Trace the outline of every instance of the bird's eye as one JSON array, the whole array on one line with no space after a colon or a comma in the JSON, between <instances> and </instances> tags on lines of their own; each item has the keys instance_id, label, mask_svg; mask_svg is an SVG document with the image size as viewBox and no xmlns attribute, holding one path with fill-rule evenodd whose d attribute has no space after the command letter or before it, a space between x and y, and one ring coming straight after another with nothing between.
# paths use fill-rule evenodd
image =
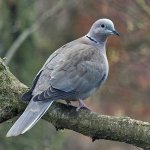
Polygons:
<instances>
[{"instance_id":1,"label":"bird's eye","mask_svg":"<svg viewBox=\"0 0 150 150\"><path fill-rule=\"evenodd\" d=\"M101 27L104 28L106 26L103 24L101 24Z\"/></svg>"}]
</instances>

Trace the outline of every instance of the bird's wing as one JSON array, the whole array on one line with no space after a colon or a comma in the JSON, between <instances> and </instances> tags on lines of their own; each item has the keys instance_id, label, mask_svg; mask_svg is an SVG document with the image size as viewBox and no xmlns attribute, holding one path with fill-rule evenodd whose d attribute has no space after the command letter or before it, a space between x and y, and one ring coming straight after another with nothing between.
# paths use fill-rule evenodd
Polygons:
<instances>
[{"instance_id":1,"label":"bird's wing","mask_svg":"<svg viewBox=\"0 0 150 150\"><path fill-rule=\"evenodd\" d=\"M51 74L50 72L52 71L54 66L55 66L55 63L56 65L58 60L61 60L59 59L63 57L63 53L61 52L65 49L62 49L66 46L67 47L71 44L69 43L67 44L68 46L65 45L60 48L53 53L52 53L43 66L40 70L35 77L33 81L32 86L29 90L30 91L28 91L22 95L22 100L26 101L30 101L33 96L34 95L39 92L41 92L36 88L38 90L35 90L34 94L33 91L34 90L38 80L39 80L39 78L41 75L42 72L42 75L47 74ZM57 62L56 60L55 62L55 57L59 57L57 58ZM49 68L47 66L48 64Z\"/></svg>"},{"instance_id":2,"label":"bird's wing","mask_svg":"<svg viewBox=\"0 0 150 150\"><path fill-rule=\"evenodd\" d=\"M98 83L104 75L105 71L106 64L104 56L99 53L97 48L90 46L80 45L77 51L73 51L64 61L59 64L59 66L55 68L51 74L51 78L50 82L52 87L66 92L77 91L83 92L88 90L89 89L94 87L92 86L97 86Z\"/></svg>"},{"instance_id":3,"label":"bird's wing","mask_svg":"<svg viewBox=\"0 0 150 150\"><path fill-rule=\"evenodd\" d=\"M22 95L21 99L24 101L30 101L33 95L32 96L32 91L33 91L37 82L39 78L41 73L42 73L42 70L40 70L38 74L36 76L33 81L32 86L27 92Z\"/></svg>"},{"instance_id":4,"label":"bird's wing","mask_svg":"<svg viewBox=\"0 0 150 150\"><path fill-rule=\"evenodd\" d=\"M65 98L62 96L69 96L69 98L71 94L73 97L75 93L83 93L89 91L90 89L98 87L102 81L103 76L104 77L105 73L105 69L106 65L104 56L100 54L98 49L92 46L84 44L79 43L71 46L61 48L65 50L63 50L55 57L50 61L46 63L37 83L33 92L37 93L34 99L35 101L48 99L55 95L57 97L52 97L57 99L61 98ZM53 92L50 90L53 89Z\"/></svg>"}]
</instances>

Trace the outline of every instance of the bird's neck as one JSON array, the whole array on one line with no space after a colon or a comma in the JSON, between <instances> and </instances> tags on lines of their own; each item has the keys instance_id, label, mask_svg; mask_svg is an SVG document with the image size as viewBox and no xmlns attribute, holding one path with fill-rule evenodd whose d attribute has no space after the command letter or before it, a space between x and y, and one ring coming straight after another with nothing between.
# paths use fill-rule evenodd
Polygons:
<instances>
[{"instance_id":1,"label":"bird's neck","mask_svg":"<svg viewBox=\"0 0 150 150\"><path fill-rule=\"evenodd\" d=\"M88 38L88 39L96 44L100 44L97 40L92 37L88 35L85 36Z\"/></svg>"},{"instance_id":2,"label":"bird's neck","mask_svg":"<svg viewBox=\"0 0 150 150\"><path fill-rule=\"evenodd\" d=\"M96 44L106 45L107 40L107 36L96 36L95 34L95 36L89 33L86 35L87 38Z\"/></svg>"},{"instance_id":3,"label":"bird's neck","mask_svg":"<svg viewBox=\"0 0 150 150\"><path fill-rule=\"evenodd\" d=\"M90 41L92 45L98 47L102 53L103 52L105 55L106 53L106 47L105 49L106 45L107 39L103 40L105 39L102 40L102 39L97 40L97 39L93 37L88 34L85 36L89 41Z\"/></svg>"}]
</instances>

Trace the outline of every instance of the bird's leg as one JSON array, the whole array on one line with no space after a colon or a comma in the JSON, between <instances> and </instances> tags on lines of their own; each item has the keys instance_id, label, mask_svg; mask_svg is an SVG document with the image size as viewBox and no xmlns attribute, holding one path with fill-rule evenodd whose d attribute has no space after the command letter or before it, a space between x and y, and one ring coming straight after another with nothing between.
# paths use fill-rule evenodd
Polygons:
<instances>
[{"instance_id":1,"label":"bird's leg","mask_svg":"<svg viewBox=\"0 0 150 150\"><path fill-rule=\"evenodd\" d=\"M71 101L67 100L65 100L67 104L67 106L71 105Z\"/></svg>"},{"instance_id":2,"label":"bird's leg","mask_svg":"<svg viewBox=\"0 0 150 150\"><path fill-rule=\"evenodd\" d=\"M87 106L84 104L83 100L79 100L81 99L77 100L79 101L79 105L76 109L76 111L78 111L82 108L85 108L91 111L91 109Z\"/></svg>"}]
</instances>

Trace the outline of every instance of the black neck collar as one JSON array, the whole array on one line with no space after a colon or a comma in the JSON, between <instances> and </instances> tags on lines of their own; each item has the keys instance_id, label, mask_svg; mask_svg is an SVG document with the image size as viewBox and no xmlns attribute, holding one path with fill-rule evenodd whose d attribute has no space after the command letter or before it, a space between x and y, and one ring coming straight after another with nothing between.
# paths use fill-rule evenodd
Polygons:
<instances>
[{"instance_id":1,"label":"black neck collar","mask_svg":"<svg viewBox=\"0 0 150 150\"><path fill-rule=\"evenodd\" d=\"M87 38L93 42L97 44L98 44L100 43L93 38L87 35L86 36Z\"/></svg>"}]
</instances>

